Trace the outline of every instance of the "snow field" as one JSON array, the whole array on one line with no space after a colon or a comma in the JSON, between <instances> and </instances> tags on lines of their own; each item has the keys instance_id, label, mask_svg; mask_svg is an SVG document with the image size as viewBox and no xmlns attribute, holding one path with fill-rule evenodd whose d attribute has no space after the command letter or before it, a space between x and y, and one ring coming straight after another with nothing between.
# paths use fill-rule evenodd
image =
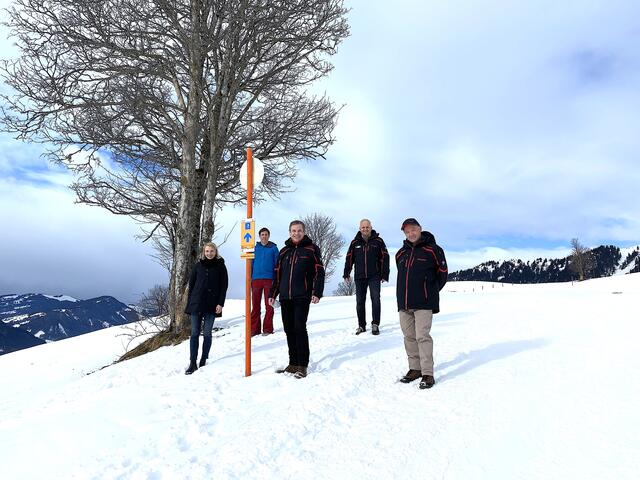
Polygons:
<instances>
[{"instance_id":1,"label":"snow field","mask_svg":"<svg viewBox=\"0 0 640 480\"><path fill-rule=\"evenodd\" d=\"M371 479L463 479L636 478L640 467L640 414L636 411L640 390L637 307L640 273L589 281L580 284L500 285L478 282L448 283L432 328L437 383L433 389L420 391L416 382L405 386L396 381L408 368L396 312L394 287L383 288L381 336L356 335L355 297L327 298L312 306L308 325L311 349L310 375L300 380L273 372L287 363L286 341L277 311L275 335L253 338L253 376L244 378L244 301L228 301L214 337L210 363L189 377L183 373L188 361L188 342L97 371L123 352L119 326L0 357L0 458L6 478L157 479L265 479Z\"/></svg>"}]
</instances>

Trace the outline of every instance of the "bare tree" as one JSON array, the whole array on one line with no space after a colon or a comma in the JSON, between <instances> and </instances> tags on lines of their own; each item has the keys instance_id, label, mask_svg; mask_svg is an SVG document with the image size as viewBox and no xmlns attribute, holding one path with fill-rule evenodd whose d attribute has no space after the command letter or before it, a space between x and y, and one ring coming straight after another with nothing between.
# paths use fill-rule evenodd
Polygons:
<instances>
[{"instance_id":1,"label":"bare tree","mask_svg":"<svg viewBox=\"0 0 640 480\"><path fill-rule=\"evenodd\" d=\"M150 238L155 252L152 256L156 262L166 269L170 274L172 270L172 265L175 248L175 245L171 233L174 229L158 229L153 235L149 235L149 232L143 230L143 234L138 237L143 239L143 242ZM237 222L230 226L225 234L221 228L222 226L215 221L217 211L213 214L214 235L212 240L217 244L218 248L222 247L228 240L237 225ZM218 233L224 233L223 237L218 237Z\"/></svg>"},{"instance_id":2,"label":"bare tree","mask_svg":"<svg viewBox=\"0 0 640 480\"><path fill-rule=\"evenodd\" d=\"M156 316L167 315L169 312L169 289L168 285L160 285L158 284L149 289L149 291L143 294L138 304L144 311L149 312L149 316Z\"/></svg>"},{"instance_id":3,"label":"bare tree","mask_svg":"<svg viewBox=\"0 0 640 480\"><path fill-rule=\"evenodd\" d=\"M334 295L339 296L351 296L355 294L355 281L350 277L344 280L338 284L338 287L333 291Z\"/></svg>"},{"instance_id":4,"label":"bare tree","mask_svg":"<svg viewBox=\"0 0 640 480\"><path fill-rule=\"evenodd\" d=\"M571 241L572 250L570 255L569 268L579 276L579 281L583 281L591 270L593 270L595 263L590 251L590 250L582 245L577 238L573 238Z\"/></svg>"},{"instance_id":5,"label":"bare tree","mask_svg":"<svg viewBox=\"0 0 640 480\"><path fill-rule=\"evenodd\" d=\"M170 306L172 329L177 335L185 331L189 321L183 313L187 295L187 282L201 243L213 238L215 209L244 199L237 176L246 145L254 146L255 156L265 163L265 178L255 200L278 196L295 176L297 161L323 158L332 142L338 109L326 98L308 96L308 86L331 71L332 65L327 59L349 32L342 0L49 0L16 0L8 11L9 25L21 55L16 59L3 62L1 69L5 81L16 91L14 96L4 96L3 121L6 129L27 140L47 143L49 157L77 174L73 187L79 202L106 208L114 214L131 216L147 226L147 240L157 235L171 254L163 254L164 263L171 267Z\"/></svg>"},{"instance_id":6,"label":"bare tree","mask_svg":"<svg viewBox=\"0 0 640 480\"><path fill-rule=\"evenodd\" d=\"M305 226L305 232L320 249L325 271L325 277L328 281L335 271L337 260L341 257L341 252L345 245L345 241L342 236L338 233L336 225L332 217L321 213L314 213L305 216L301 219Z\"/></svg>"}]
</instances>

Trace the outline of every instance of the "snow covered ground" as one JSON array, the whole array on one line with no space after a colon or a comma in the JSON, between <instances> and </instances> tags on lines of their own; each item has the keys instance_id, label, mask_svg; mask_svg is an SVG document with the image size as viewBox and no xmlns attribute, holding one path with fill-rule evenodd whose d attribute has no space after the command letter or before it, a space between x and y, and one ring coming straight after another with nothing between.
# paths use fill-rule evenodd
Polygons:
<instances>
[{"instance_id":1,"label":"snow covered ground","mask_svg":"<svg viewBox=\"0 0 640 480\"><path fill-rule=\"evenodd\" d=\"M636 479L640 470L640 361L638 353L640 273L570 284L515 286L476 282L448 283L433 328L437 384L429 391L396 382L407 368L392 286L384 289L381 336L355 335L355 297L325 298L311 309L309 327L312 356L309 377L300 380L274 373L275 367L287 364L286 344L278 312L275 336L253 338L253 376L244 378L243 301L229 301L215 335L210 363L190 377L183 374L188 359L188 342L100 370L122 352L121 326L0 356L0 462L3 478L12 479L289 479Z\"/></svg>"}]
</instances>

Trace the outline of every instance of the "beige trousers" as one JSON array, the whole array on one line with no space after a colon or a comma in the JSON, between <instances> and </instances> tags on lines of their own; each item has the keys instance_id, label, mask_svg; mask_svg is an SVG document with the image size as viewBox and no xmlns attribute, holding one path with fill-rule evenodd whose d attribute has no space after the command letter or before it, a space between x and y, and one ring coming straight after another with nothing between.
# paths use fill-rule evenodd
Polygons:
<instances>
[{"instance_id":1,"label":"beige trousers","mask_svg":"<svg viewBox=\"0 0 640 480\"><path fill-rule=\"evenodd\" d=\"M420 370L423 375L434 375L433 348L433 340L430 335L430 331L432 324L432 310L400 310L399 315L400 323L404 338L405 349L408 357L409 368L413 370Z\"/></svg>"}]
</instances>

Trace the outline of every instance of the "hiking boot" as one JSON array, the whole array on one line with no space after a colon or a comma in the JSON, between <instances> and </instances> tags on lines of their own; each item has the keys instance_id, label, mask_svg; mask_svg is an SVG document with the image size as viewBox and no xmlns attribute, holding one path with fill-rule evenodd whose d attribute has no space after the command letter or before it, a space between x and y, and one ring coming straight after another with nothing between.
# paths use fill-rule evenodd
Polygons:
<instances>
[{"instance_id":1,"label":"hiking boot","mask_svg":"<svg viewBox=\"0 0 640 480\"><path fill-rule=\"evenodd\" d=\"M402 383L410 383L420 378L421 376L421 371L419 370L415 370L411 369L402 377L398 380Z\"/></svg>"},{"instance_id":2,"label":"hiking boot","mask_svg":"<svg viewBox=\"0 0 640 480\"><path fill-rule=\"evenodd\" d=\"M426 389L430 388L435 384L435 380L433 376L429 375L423 375L420 383L419 386L420 389Z\"/></svg>"},{"instance_id":3,"label":"hiking boot","mask_svg":"<svg viewBox=\"0 0 640 480\"><path fill-rule=\"evenodd\" d=\"M186 370L185 373L186 375L190 375L195 372L198 368L194 360L193 362L191 362L189 366Z\"/></svg>"},{"instance_id":4,"label":"hiking boot","mask_svg":"<svg viewBox=\"0 0 640 480\"><path fill-rule=\"evenodd\" d=\"M288 367L276 369L276 373L280 374L284 373L288 373L295 374L298 370L299 367L291 365L286 366Z\"/></svg>"},{"instance_id":5,"label":"hiking boot","mask_svg":"<svg viewBox=\"0 0 640 480\"><path fill-rule=\"evenodd\" d=\"M297 371L295 372L294 377L299 379L304 378L307 376L307 367L305 367L299 366L301 367L297 367Z\"/></svg>"},{"instance_id":6,"label":"hiking boot","mask_svg":"<svg viewBox=\"0 0 640 480\"><path fill-rule=\"evenodd\" d=\"M207 358L201 358L199 363L199 367L201 368L205 366L206 364Z\"/></svg>"},{"instance_id":7,"label":"hiking boot","mask_svg":"<svg viewBox=\"0 0 640 480\"><path fill-rule=\"evenodd\" d=\"M366 328L360 327L358 327L355 333L357 335L361 334L362 333L366 332Z\"/></svg>"},{"instance_id":8,"label":"hiking boot","mask_svg":"<svg viewBox=\"0 0 640 480\"><path fill-rule=\"evenodd\" d=\"M374 324L372 326L372 334L375 335L379 335L379 326Z\"/></svg>"}]
</instances>

